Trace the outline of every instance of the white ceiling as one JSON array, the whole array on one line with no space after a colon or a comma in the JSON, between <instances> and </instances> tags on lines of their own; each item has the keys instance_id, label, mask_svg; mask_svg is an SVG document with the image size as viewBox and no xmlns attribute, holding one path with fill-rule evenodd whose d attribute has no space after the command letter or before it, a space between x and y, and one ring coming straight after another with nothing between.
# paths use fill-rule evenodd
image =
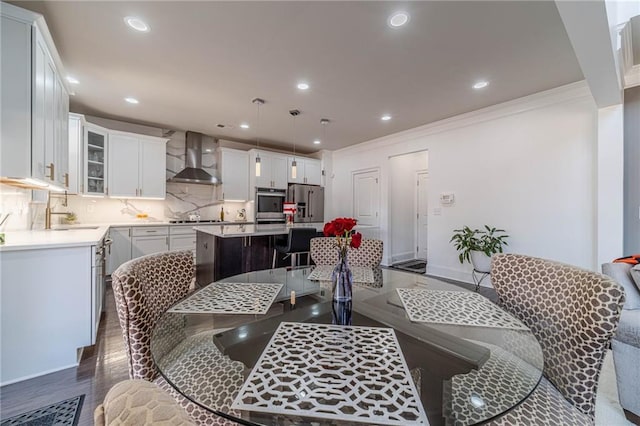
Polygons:
<instances>
[{"instance_id":1,"label":"white ceiling","mask_svg":"<svg viewBox=\"0 0 640 426\"><path fill-rule=\"evenodd\" d=\"M151 2L89 1L19 2L20 6L43 13L68 73L80 81L71 100L72 111L173 129L197 131L224 138L255 141L256 108L250 101L257 96L265 99L259 131L261 139L290 149L294 139L293 122L287 111L295 107L302 111L296 122L297 150L337 149L508 100L584 79L554 2L541 1L401 2L191 2L183 1ZM412 18L406 26L393 30L386 22L392 11L407 10ZM125 26L123 16L141 17L152 27L150 33L138 33ZM312 145L313 138L322 138L320 118L331 119L321 146ZM472 84L484 78L491 83L484 91L471 89ZM303 93L295 87L298 81L306 80L312 88ZM138 98L141 104L131 106L122 100L127 96ZM386 123L379 120L384 112L394 117ZM240 122L251 123L251 130L239 129ZM219 122L235 128L218 129Z\"/></svg>"}]
</instances>

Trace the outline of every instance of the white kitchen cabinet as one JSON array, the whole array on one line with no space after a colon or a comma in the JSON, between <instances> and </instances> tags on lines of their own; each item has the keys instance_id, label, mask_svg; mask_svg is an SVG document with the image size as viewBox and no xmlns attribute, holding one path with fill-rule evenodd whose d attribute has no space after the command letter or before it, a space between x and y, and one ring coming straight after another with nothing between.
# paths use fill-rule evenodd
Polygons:
<instances>
[{"instance_id":1,"label":"white kitchen cabinet","mask_svg":"<svg viewBox=\"0 0 640 426\"><path fill-rule=\"evenodd\" d=\"M109 195L113 197L120 197L133 198L138 196L139 188L139 142L137 138L128 134L110 132L109 137L109 150L107 167L109 171L108 180Z\"/></svg>"},{"instance_id":2,"label":"white kitchen cabinet","mask_svg":"<svg viewBox=\"0 0 640 426\"><path fill-rule=\"evenodd\" d=\"M132 227L132 258L135 258L149 254L167 251L169 250L169 234L167 226L150 226L146 227Z\"/></svg>"},{"instance_id":3,"label":"white kitchen cabinet","mask_svg":"<svg viewBox=\"0 0 640 426\"><path fill-rule=\"evenodd\" d=\"M218 148L218 163L221 179L221 184L217 187L218 199L225 201L245 201L249 199L249 155L247 151L243 151L226 148Z\"/></svg>"},{"instance_id":4,"label":"white kitchen cabinet","mask_svg":"<svg viewBox=\"0 0 640 426\"><path fill-rule=\"evenodd\" d=\"M68 189L70 181L69 160L69 139L68 135L69 97L60 77L59 73L56 77L54 104L54 146L55 182L60 186Z\"/></svg>"},{"instance_id":5,"label":"white kitchen cabinet","mask_svg":"<svg viewBox=\"0 0 640 426\"><path fill-rule=\"evenodd\" d=\"M110 275L122 264L132 259L132 242L131 227L111 227L109 231L109 236L112 241L111 245L107 249L106 275Z\"/></svg>"},{"instance_id":6,"label":"white kitchen cabinet","mask_svg":"<svg viewBox=\"0 0 640 426\"><path fill-rule=\"evenodd\" d=\"M88 195L99 196L107 195L107 183L108 133L107 129L101 127L88 122L83 128L83 176L81 188L81 192Z\"/></svg>"},{"instance_id":7,"label":"white kitchen cabinet","mask_svg":"<svg viewBox=\"0 0 640 426\"><path fill-rule=\"evenodd\" d=\"M2 62L0 75L2 88L0 92L2 116L0 125L2 134L1 143L2 157L0 161L0 173L3 177L19 179L33 178L44 184L50 184L60 187L66 187L68 182L68 159L67 137L68 93L59 70L61 65L54 45L47 42L50 38L46 24L41 16L12 5L3 3L0 10L1 18L1 40Z\"/></svg>"},{"instance_id":8,"label":"white kitchen cabinet","mask_svg":"<svg viewBox=\"0 0 640 426\"><path fill-rule=\"evenodd\" d=\"M83 142L84 140L84 124L85 126L84 116L77 114L69 113L68 136L68 161L69 179L68 194L78 194L82 192L81 187L83 184L84 169L82 165L83 152L84 148Z\"/></svg>"},{"instance_id":9,"label":"white kitchen cabinet","mask_svg":"<svg viewBox=\"0 0 640 426\"><path fill-rule=\"evenodd\" d=\"M253 199L255 195L255 187L264 188L287 189L287 159L286 155L266 151L250 150L249 166L250 186L250 198ZM255 163L258 153L261 161L261 176L255 176Z\"/></svg>"},{"instance_id":10,"label":"white kitchen cabinet","mask_svg":"<svg viewBox=\"0 0 640 426\"><path fill-rule=\"evenodd\" d=\"M192 250L195 256L196 244L196 232L192 226L172 226L169 230L169 250L173 251L182 250Z\"/></svg>"},{"instance_id":11,"label":"white kitchen cabinet","mask_svg":"<svg viewBox=\"0 0 640 426\"><path fill-rule=\"evenodd\" d=\"M321 185L321 161L319 160L309 158L299 157L288 157L288 182L293 183L317 185ZM291 169L294 158L296 162L296 177L294 178L291 174Z\"/></svg>"},{"instance_id":12,"label":"white kitchen cabinet","mask_svg":"<svg viewBox=\"0 0 640 426\"><path fill-rule=\"evenodd\" d=\"M166 195L166 139L156 140L140 139L140 168L139 181L140 183L139 196L147 198L160 198L164 199Z\"/></svg>"},{"instance_id":13,"label":"white kitchen cabinet","mask_svg":"<svg viewBox=\"0 0 640 426\"><path fill-rule=\"evenodd\" d=\"M82 246L8 251L1 252L2 264L0 271L0 327L0 386L44 374L78 365L78 348L92 345L93 311L93 296L92 261L95 257L95 246Z\"/></svg>"},{"instance_id":14,"label":"white kitchen cabinet","mask_svg":"<svg viewBox=\"0 0 640 426\"><path fill-rule=\"evenodd\" d=\"M68 139L67 135L68 121L68 94L62 82L41 31L34 26L33 35L33 76L32 125L32 168L33 176L48 183L52 183L58 186L66 187L68 182Z\"/></svg>"},{"instance_id":15,"label":"white kitchen cabinet","mask_svg":"<svg viewBox=\"0 0 640 426\"><path fill-rule=\"evenodd\" d=\"M166 156L166 139L117 131L109 131L108 167L108 195L112 197L133 198L166 198L165 182Z\"/></svg>"}]
</instances>

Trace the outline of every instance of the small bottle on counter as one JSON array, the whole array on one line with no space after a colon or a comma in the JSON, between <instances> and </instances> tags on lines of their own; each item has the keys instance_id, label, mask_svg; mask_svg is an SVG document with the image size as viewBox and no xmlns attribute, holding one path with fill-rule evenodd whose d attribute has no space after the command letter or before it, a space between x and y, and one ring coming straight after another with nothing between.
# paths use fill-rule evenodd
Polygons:
<instances>
[{"instance_id":1,"label":"small bottle on counter","mask_svg":"<svg viewBox=\"0 0 640 426\"><path fill-rule=\"evenodd\" d=\"M225 214L223 205L221 208L220 216L220 220L223 221L224 221Z\"/></svg>"}]
</instances>

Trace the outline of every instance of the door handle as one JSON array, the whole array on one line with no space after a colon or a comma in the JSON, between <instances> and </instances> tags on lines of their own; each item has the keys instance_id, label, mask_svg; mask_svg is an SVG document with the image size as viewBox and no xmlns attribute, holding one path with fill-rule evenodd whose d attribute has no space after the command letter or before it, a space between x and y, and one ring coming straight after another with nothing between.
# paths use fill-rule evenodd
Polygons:
<instances>
[{"instance_id":1,"label":"door handle","mask_svg":"<svg viewBox=\"0 0 640 426\"><path fill-rule=\"evenodd\" d=\"M65 187L69 187L69 173L65 173L64 176L65 183Z\"/></svg>"}]
</instances>

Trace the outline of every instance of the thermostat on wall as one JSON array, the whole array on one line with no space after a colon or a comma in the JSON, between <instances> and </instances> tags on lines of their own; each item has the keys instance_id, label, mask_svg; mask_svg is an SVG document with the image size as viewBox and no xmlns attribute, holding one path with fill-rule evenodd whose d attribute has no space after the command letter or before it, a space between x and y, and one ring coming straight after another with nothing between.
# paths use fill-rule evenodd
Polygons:
<instances>
[{"instance_id":1,"label":"thermostat on wall","mask_svg":"<svg viewBox=\"0 0 640 426\"><path fill-rule=\"evenodd\" d=\"M452 205L454 202L455 198L453 193L441 193L440 196L440 201L442 205Z\"/></svg>"}]
</instances>

